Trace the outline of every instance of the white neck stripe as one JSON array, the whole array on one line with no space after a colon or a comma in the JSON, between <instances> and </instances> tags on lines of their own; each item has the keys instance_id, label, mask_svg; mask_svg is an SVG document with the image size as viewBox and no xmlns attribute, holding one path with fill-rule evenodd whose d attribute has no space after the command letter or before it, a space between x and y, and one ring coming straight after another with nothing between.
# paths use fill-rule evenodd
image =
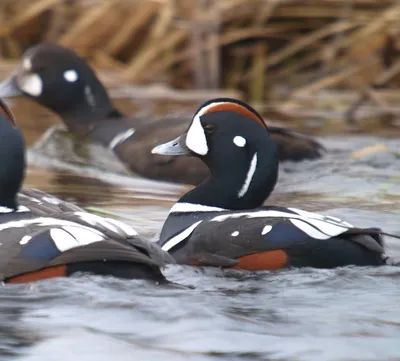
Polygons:
<instances>
[{"instance_id":1,"label":"white neck stripe","mask_svg":"<svg viewBox=\"0 0 400 361\"><path fill-rule=\"evenodd\" d=\"M114 150L115 148L116 147L124 142L128 139L135 133L135 129L133 128L129 128L129 129L117 134L112 140L109 144L108 148L111 150Z\"/></svg>"},{"instance_id":2,"label":"white neck stripe","mask_svg":"<svg viewBox=\"0 0 400 361\"><path fill-rule=\"evenodd\" d=\"M239 191L238 193L238 197L241 198L245 195L249 188L251 182L255 173L255 172L257 165L257 153L255 153L251 161L249 169L247 173L245 181L242 187Z\"/></svg>"}]
</instances>

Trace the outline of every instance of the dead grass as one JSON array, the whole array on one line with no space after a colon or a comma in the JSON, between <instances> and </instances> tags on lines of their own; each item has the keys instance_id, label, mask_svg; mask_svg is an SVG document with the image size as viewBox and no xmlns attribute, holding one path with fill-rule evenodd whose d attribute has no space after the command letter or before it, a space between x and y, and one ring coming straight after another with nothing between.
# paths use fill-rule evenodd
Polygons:
<instances>
[{"instance_id":1,"label":"dead grass","mask_svg":"<svg viewBox=\"0 0 400 361\"><path fill-rule=\"evenodd\" d=\"M178 89L237 89L250 101L271 116L294 120L298 123L335 121L346 119L350 124L361 118L379 117L393 125L398 117L400 95L397 90L400 68L398 40L400 36L400 2L389 0L128 0L1 0L0 5L0 54L5 61L18 58L28 46L41 42L56 42L74 49L90 60L93 65L117 71L122 81L138 84L163 83Z\"/></svg>"}]
</instances>

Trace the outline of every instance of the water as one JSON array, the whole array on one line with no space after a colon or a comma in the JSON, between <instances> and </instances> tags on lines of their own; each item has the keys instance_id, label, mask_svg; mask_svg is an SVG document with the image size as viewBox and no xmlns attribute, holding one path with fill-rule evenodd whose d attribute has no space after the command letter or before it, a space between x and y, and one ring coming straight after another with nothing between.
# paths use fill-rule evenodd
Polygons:
<instances>
[{"instance_id":1,"label":"water","mask_svg":"<svg viewBox=\"0 0 400 361\"><path fill-rule=\"evenodd\" d=\"M124 281L105 277L87 276L45 281L34 284L13 285L0 288L0 360L14 358L27 361L58 360L163 360L167 361L258 360L400 360L400 268L391 267L371 268L348 267L332 270L307 269L257 273L194 268L181 266L169 266L165 271L167 278L180 285L159 286L143 281ZM341 217L358 226L378 226L389 232L400 234L400 158L396 152L400 147L400 140L363 136L327 137L320 138L331 151L326 157L318 161L284 165L281 170L279 184L269 203L293 206ZM103 170L116 161L98 149L83 152L88 159L71 152L70 140L58 131L29 153L30 164L25 184L45 190L86 207L93 206L119 216L148 238L154 238L174 201L189 188L127 176L122 167L108 173ZM54 116L24 100L17 113L30 146L48 127L57 123ZM355 159L351 157L353 151L376 144L384 144L392 151L373 154ZM400 241L387 238L389 255L400 259ZM44 152L49 146L55 152L50 159ZM41 121L32 125L31 118Z\"/></svg>"}]
</instances>

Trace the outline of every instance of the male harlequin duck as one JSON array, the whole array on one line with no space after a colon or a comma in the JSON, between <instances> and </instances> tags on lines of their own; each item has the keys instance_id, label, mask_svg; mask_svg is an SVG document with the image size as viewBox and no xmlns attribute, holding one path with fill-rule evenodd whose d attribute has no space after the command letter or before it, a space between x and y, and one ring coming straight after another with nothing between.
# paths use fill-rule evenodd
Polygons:
<instances>
[{"instance_id":1,"label":"male harlequin duck","mask_svg":"<svg viewBox=\"0 0 400 361\"><path fill-rule=\"evenodd\" d=\"M183 264L226 267L249 270L272 270L288 267L300 267L331 268L348 265L383 265L389 262L384 253L382 233L379 229L361 229L337 218L313 213L298 209L272 206L261 207L274 188L278 174L278 160L275 145L261 116L247 104L233 99L217 99L204 103L196 113L186 133L174 140L156 147L151 151L156 154L177 155L190 155L201 159L210 169L212 175L200 185L183 196L172 208L164 225L158 242L162 249L171 253L177 262Z\"/></svg>"},{"instance_id":2,"label":"male harlequin duck","mask_svg":"<svg viewBox=\"0 0 400 361\"><path fill-rule=\"evenodd\" d=\"M12 115L0 100L0 157L1 161L0 174L0 281L7 283L15 283L33 281L48 278L68 276L77 272L88 272L101 275L109 275L124 278L135 278L148 279L159 282L167 282L159 269L167 262L174 261L170 255L160 249L158 245L142 240L132 228L119 221L91 214L76 206L36 190L27 190L18 194L24 176L25 162L24 141Z\"/></svg>"},{"instance_id":3,"label":"male harlequin duck","mask_svg":"<svg viewBox=\"0 0 400 361\"><path fill-rule=\"evenodd\" d=\"M0 85L0 97L25 95L58 114L71 132L91 139L109 148L136 173L149 178L189 184L198 184L208 176L209 172L202 162L184 157L161 157L150 153L153 147L182 133L188 126L190 119L180 118L167 118L156 120L126 117L114 107L104 87L88 64L73 51L57 45L41 44L28 49L23 56L17 70L11 77ZM270 134L277 145L280 160L296 160L319 158L325 149L319 143L301 134L288 129L270 126Z\"/></svg>"}]
</instances>

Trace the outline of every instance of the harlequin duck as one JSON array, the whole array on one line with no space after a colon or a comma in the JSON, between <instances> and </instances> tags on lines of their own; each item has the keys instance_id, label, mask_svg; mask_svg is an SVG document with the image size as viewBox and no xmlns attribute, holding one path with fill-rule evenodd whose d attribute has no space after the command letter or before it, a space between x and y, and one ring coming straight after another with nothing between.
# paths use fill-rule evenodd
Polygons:
<instances>
[{"instance_id":1,"label":"harlequin duck","mask_svg":"<svg viewBox=\"0 0 400 361\"><path fill-rule=\"evenodd\" d=\"M149 178L189 184L198 184L208 176L208 170L202 162L184 157L161 157L150 153L153 147L180 134L186 129L190 119L172 117L156 120L126 117L114 107L104 87L88 64L72 50L50 44L40 44L29 49L25 52L15 73L7 80L0 85L0 97L16 96L22 94L57 113L71 132L91 139L109 148L136 173ZM297 160L319 158L325 150L319 143L310 138L289 129L270 127L270 134L276 143L280 160Z\"/></svg>"},{"instance_id":2,"label":"harlequin duck","mask_svg":"<svg viewBox=\"0 0 400 361\"><path fill-rule=\"evenodd\" d=\"M158 242L162 249L171 253L177 262L181 264L227 267L249 270L272 270L288 267L300 267L331 268L348 265L364 266L369 265L377 266L387 264L388 260L385 255L381 229L361 229L335 217L325 216L290 207L262 206L274 187L278 176L278 160L276 147L261 116L247 104L233 99L214 99L203 104L195 114L187 132L174 140L156 147L151 151L156 154L177 155L191 155L203 161L211 171L211 176L198 186L186 194L172 207L163 227Z\"/></svg>"},{"instance_id":3,"label":"harlequin duck","mask_svg":"<svg viewBox=\"0 0 400 361\"><path fill-rule=\"evenodd\" d=\"M24 175L25 164L24 143L22 135L11 113L0 100L0 159L2 160L0 170L0 281L7 283L18 283L71 275L77 272L83 272L127 278L147 279L159 282L167 282L160 270L166 261L173 261L172 257L160 249L158 245L142 240L132 228L119 221L91 214L74 205L37 190L25 190L18 194Z\"/></svg>"}]
</instances>

